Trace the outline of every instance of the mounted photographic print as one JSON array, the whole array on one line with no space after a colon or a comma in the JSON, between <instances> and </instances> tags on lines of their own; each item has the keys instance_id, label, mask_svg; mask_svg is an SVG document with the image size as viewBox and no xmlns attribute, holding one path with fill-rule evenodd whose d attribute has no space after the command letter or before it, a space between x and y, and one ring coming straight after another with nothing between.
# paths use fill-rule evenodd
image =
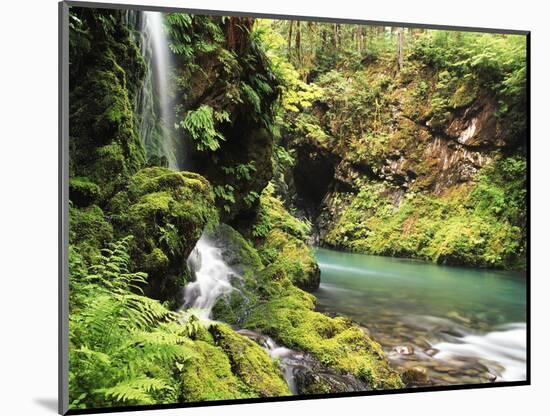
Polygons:
<instances>
[{"instance_id":1,"label":"mounted photographic print","mask_svg":"<svg viewBox=\"0 0 550 416\"><path fill-rule=\"evenodd\" d=\"M60 412L68 414L302 399L529 384L529 75L529 32L193 10L76 2L60 3L60 203L61 207L60 254Z\"/></svg>"}]
</instances>

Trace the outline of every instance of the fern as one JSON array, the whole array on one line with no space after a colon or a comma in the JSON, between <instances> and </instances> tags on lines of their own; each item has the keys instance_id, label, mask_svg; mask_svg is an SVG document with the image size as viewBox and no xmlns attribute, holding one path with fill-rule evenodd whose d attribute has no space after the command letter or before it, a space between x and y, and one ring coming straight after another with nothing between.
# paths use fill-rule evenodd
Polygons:
<instances>
[{"instance_id":1,"label":"fern","mask_svg":"<svg viewBox=\"0 0 550 416\"><path fill-rule=\"evenodd\" d=\"M261 100L259 96L256 92L251 86L244 82L241 83L241 88L247 101L253 106L255 113L260 114L261 112Z\"/></svg>"},{"instance_id":2,"label":"fern","mask_svg":"<svg viewBox=\"0 0 550 416\"><path fill-rule=\"evenodd\" d=\"M243 179L249 181L251 178L251 173L256 172L256 169L254 161L244 164L239 164L232 167L223 167L221 168L224 173L234 176L238 181Z\"/></svg>"},{"instance_id":3,"label":"fern","mask_svg":"<svg viewBox=\"0 0 550 416\"><path fill-rule=\"evenodd\" d=\"M137 379L124 381L112 387L108 388L97 389L95 392L103 394L106 398L110 398L122 403L131 402L135 402L143 404L151 404L155 403L152 393L163 391L173 391L173 388L165 382L157 379L143 377Z\"/></svg>"},{"instance_id":4,"label":"fern","mask_svg":"<svg viewBox=\"0 0 550 416\"><path fill-rule=\"evenodd\" d=\"M235 204L234 187L227 184L225 185L220 185L214 186L213 191L217 199L222 201L223 209L227 212L231 211L231 206L234 202Z\"/></svg>"},{"instance_id":5,"label":"fern","mask_svg":"<svg viewBox=\"0 0 550 416\"><path fill-rule=\"evenodd\" d=\"M220 148L220 141L225 140L224 136L215 129L215 122L229 121L229 115L226 111L220 112L215 112L212 107L205 105L201 105L198 109L194 110L188 111L183 121L176 125L176 128L182 128L191 136L195 143L198 150L202 151L209 150L214 151Z\"/></svg>"},{"instance_id":6,"label":"fern","mask_svg":"<svg viewBox=\"0 0 550 416\"><path fill-rule=\"evenodd\" d=\"M141 295L140 288L146 280L146 274L129 271L129 244L132 237L126 237L102 250L91 265L87 266L75 248L70 246L71 299L69 365L70 369L69 378L70 405L73 409L173 402L181 400L179 373L194 355L186 328L179 323L180 316L166 308L157 301Z\"/></svg>"},{"instance_id":7,"label":"fern","mask_svg":"<svg viewBox=\"0 0 550 416\"><path fill-rule=\"evenodd\" d=\"M260 196L257 192L253 191L250 191L244 198L244 200L247 206L250 207L258 200L259 200Z\"/></svg>"}]
</instances>

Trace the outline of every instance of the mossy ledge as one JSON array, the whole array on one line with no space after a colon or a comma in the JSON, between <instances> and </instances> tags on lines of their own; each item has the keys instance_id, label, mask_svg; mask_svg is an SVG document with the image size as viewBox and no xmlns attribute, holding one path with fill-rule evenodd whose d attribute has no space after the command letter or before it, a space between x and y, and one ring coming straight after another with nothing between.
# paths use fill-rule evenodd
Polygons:
<instances>
[{"instance_id":1,"label":"mossy ledge","mask_svg":"<svg viewBox=\"0 0 550 416\"><path fill-rule=\"evenodd\" d=\"M187 172L174 172L166 168L158 167L149 167L141 170L130 178L124 190L115 195L111 200L109 206L113 222L120 235L129 234L134 236L130 249L133 269L148 272L149 282L146 293L153 298L176 302L186 282L187 270L185 262L206 227L217 223L218 215L214 203L214 196L209 182L198 174Z\"/></svg>"},{"instance_id":2,"label":"mossy ledge","mask_svg":"<svg viewBox=\"0 0 550 416\"><path fill-rule=\"evenodd\" d=\"M345 374L349 374L364 382L372 389L391 389L404 387L400 376L390 368L380 345L369 337L359 326L344 318L333 318L315 311L315 297L296 286L311 260L316 265L311 250L298 238L306 235L307 225L293 217L283 209L280 201L272 195L272 190L266 189L260 200L260 213L256 229L261 225L269 229L263 237L257 237L254 243L227 226L223 226L223 233L217 233L222 242L232 241L231 248L226 255L230 263L240 271L242 278L232 283L236 289L229 297L220 299L214 309L214 318L268 335L287 347L312 354L321 364ZM297 241L304 245L301 256L289 256L288 251L276 249ZM254 254L254 244L259 255Z\"/></svg>"}]
</instances>

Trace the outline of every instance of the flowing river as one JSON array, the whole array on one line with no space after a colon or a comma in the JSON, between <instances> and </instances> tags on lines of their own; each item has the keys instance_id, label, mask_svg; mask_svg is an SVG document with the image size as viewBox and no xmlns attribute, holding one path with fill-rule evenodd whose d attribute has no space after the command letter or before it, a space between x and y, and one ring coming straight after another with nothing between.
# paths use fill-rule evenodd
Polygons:
<instances>
[{"instance_id":1,"label":"flowing river","mask_svg":"<svg viewBox=\"0 0 550 416\"><path fill-rule=\"evenodd\" d=\"M347 316L368 329L373 337L383 346L392 365L402 371L409 370L409 384L414 386L482 383L494 381L516 381L526 379L526 293L525 274L519 273L443 266L421 261L355 254L317 248L316 255L321 271L321 286L315 293L318 310L327 314Z\"/></svg>"}]
</instances>

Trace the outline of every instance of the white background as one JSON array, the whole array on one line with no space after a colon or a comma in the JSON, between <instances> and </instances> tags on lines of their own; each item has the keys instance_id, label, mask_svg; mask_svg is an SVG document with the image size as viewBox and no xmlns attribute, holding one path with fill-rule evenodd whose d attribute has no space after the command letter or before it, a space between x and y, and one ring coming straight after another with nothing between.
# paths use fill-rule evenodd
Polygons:
<instances>
[{"instance_id":1,"label":"white background","mask_svg":"<svg viewBox=\"0 0 550 416\"><path fill-rule=\"evenodd\" d=\"M55 414L57 390L57 43L57 5L55 0L13 0L2 2L0 25L0 81L0 150L0 265L1 326L0 331L0 415L36 415ZM549 335L549 275L545 267L548 224L548 162L550 138L546 130L550 116L546 98L549 93L549 13L544 7L544 1L455 0L451 2L416 0L329 1L322 3L318 0L280 0L261 3L248 0L155 1L135 0L135 3L211 9L455 25L532 30L532 38L532 382L533 386L523 387L399 395L157 411L148 411L147 415L275 415L329 415L343 413L382 415L531 415L548 414L550 342Z\"/></svg>"}]
</instances>

